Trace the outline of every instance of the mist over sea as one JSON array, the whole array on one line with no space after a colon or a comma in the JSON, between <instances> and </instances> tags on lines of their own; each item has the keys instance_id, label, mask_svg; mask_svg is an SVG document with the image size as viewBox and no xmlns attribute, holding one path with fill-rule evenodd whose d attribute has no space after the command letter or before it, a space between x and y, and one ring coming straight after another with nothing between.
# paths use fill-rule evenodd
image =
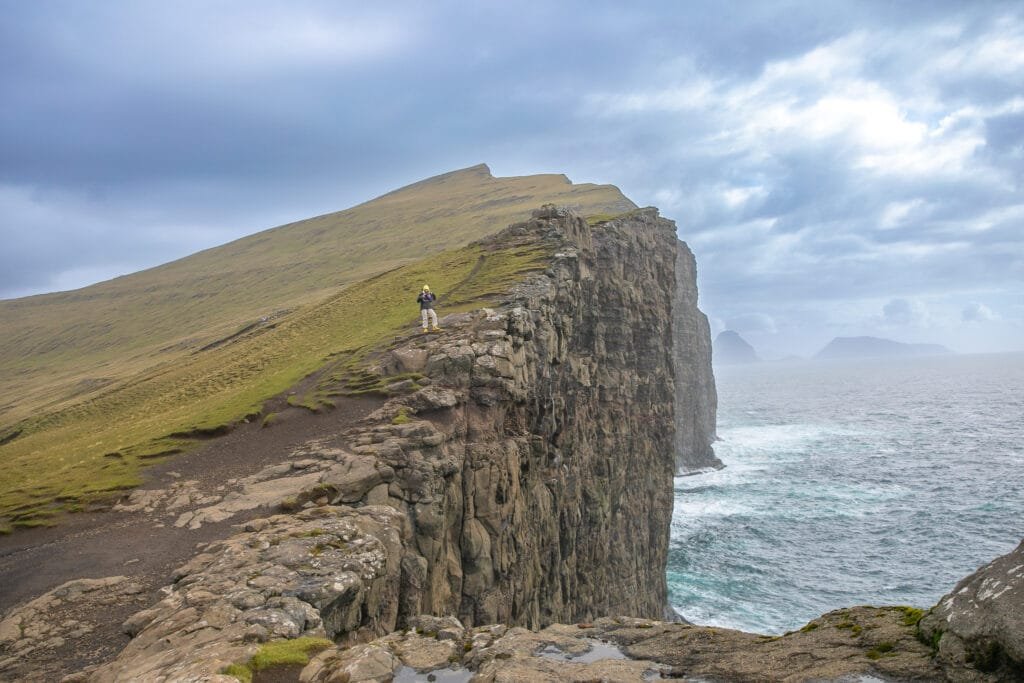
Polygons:
<instances>
[{"instance_id":1,"label":"mist over sea","mask_svg":"<svg viewBox=\"0 0 1024 683\"><path fill-rule=\"evenodd\" d=\"M775 634L791 630L830 610L861 604L905 604L929 608L960 579L984 563L1015 548L1024 535L1024 353L831 363L814 361L715 367L719 406L717 454L728 466L719 472L675 479L675 507L668 564L670 602L685 618L696 623Z\"/></svg>"}]
</instances>

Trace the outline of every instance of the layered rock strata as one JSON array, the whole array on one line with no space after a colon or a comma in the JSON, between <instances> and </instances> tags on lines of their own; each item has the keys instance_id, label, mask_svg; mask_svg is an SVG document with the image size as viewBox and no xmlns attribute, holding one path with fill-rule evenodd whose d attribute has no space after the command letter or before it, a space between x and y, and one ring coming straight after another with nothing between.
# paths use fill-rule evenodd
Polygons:
<instances>
[{"instance_id":1,"label":"layered rock strata","mask_svg":"<svg viewBox=\"0 0 1024 683\"><path fill-rule=\"evenodd\" d=\"M240 490L212 496L185 481L168 496L134 495L123 508L162 510L180 527L194 528L263 505L276 496L283 514L249 521L233 537L207 545L175 574L162 600L125 620L122 628L132 639L116 659L65 678L72 681L234 681L227 667L247 663L269 641L311 636L335 641L299 673L301 681L334 682L440 679L488 681L644 681L656 678L752 681L882 680L1020 681L1023 546L964 581L917 625L920 612L909 608L854 608L830 613L781 638L657 621L665 604L665 561L676 455L689 447L695 468L708 461L714 403L709 387L706 322L696 309L692 258L676 244L673 225L647 209L592 227L572 214L550 208L483 244L484 249L548 250L548 269L515 286L498 307L447 317L443 334L400 339L373 362L380 378L403 374L386 386L392 398L355 428L334 438L310 441L292 453L296 458L236 482ZM0 624L0 677L53 681L51 671L25 666L26 658L90 633L98 624L75 615L87 604L102 609L140 599L141 588L125 577L70 582L8 614Z\"/></svg>"}]
</instances>

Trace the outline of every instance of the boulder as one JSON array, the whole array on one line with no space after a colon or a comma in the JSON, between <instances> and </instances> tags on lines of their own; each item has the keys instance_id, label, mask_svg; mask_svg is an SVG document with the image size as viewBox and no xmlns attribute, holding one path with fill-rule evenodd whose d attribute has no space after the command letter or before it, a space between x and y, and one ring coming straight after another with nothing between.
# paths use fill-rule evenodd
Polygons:
<instances>
[{"instance_id":1,"label":"boulder","mask_svg":"<svg viewBox=\"0 0 1024 683\"><path fill-rule=\"evenodd\" d=\"M919 623L922 635L937 647L938 658L948 667L961 670L975 670L995 676L995 680L1024 680L1024 541L1015 550L992 561L959 582Z\"/></svg>"},{"instance_id":2,"label":"boulder","mask_svg":"<svg viewBox=\"0 0 1024 683\"><path fill-rule=\"evenodd\" d=\"M418 373L423 372L426 366L429 355L427 350L416 348L403 348L392 351L391 354L396 371L400 373Z\"/></svg>"}]
</instances>

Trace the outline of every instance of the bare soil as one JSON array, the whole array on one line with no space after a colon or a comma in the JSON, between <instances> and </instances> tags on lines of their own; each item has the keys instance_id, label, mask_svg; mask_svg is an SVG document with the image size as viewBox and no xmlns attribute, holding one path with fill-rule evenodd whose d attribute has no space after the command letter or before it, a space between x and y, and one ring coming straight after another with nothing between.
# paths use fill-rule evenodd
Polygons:
<instances>
[{"instance_id":1,"label":"bare soil","mask_svg":"<svg viewBox=\"0 0 1024 683\"><path fill-rule=\"evenodd\" d=\"M103 615L92 619L101 625L96 631L39 655L38 670L58 681L61 675L113 658L129 639L120 631L123 620L161 597L159 589L171 582L171 573L195 554L197 545L225 538L236 531L235 526L249 519L274 513L266 508L239 514L226 521L191 530L166 524L166 515L109 510L65 516L56 527L24 530L0 538L0 619L11 610L72 579L123 575L140 584L144 591L118 607L102 606ZM270 406L280 417L271 427L263 429L259 421L241 425L224 436L211 439L191 451L147 468L142 489L166 489L179 480L197 480L201 489L212 492L226 480L248 476L267 466L287 462L293 449L312 439L336 437L382 404L382 399L370 397L340 397L334 409L316 414L300 408L285 407L283 396ZM88 615L50 614L50 621Z\"/></svg>"}]
</instances>

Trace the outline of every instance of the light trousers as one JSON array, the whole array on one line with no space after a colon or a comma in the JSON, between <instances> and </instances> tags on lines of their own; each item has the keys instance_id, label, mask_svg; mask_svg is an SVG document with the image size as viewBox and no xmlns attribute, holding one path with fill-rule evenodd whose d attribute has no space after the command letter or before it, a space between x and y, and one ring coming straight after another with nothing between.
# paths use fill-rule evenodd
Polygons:
<instances>
[{"instance_id":1,"label":"light trousers","mask_svg":"<svg viewBox=\"0 0 1024 683\"><path fill-rule=\"evenodd\" d=\"M428 315L429 313L430 322L434 328L438 327L438 319L436 314L433 309L421 309L422 325L425 330L428 326Z\"/></svg>"}]
</instances>

